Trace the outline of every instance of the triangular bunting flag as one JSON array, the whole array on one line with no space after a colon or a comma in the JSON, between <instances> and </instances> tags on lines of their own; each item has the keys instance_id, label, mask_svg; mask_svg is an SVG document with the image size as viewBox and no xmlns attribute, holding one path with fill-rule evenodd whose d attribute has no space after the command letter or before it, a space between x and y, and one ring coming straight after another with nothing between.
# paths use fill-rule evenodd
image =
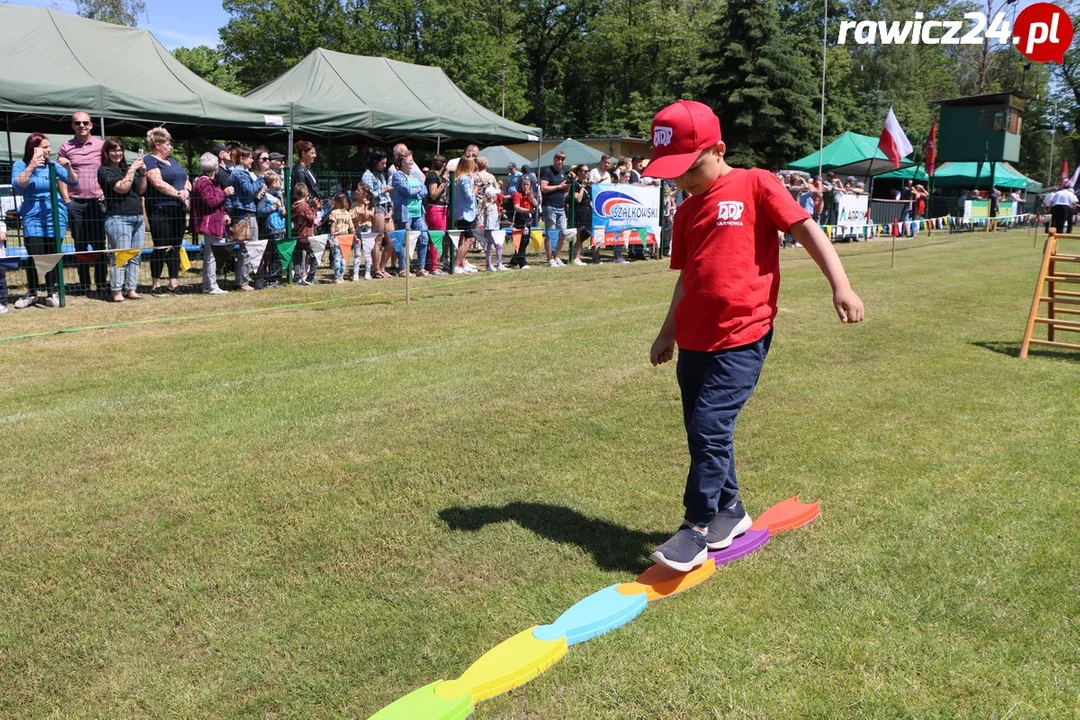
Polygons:
<instances>
[{"instance_id":1,"label":"triangular bunting flag","mask_svg":"<svg viewBox=\"0 0 1080 720\"><path fill-rule=\"evenodd\" d=\"M248 254L249 262L249 266L256 269L260 266L268 241L264 240L259 240L255 241L247 241L245 244Z\"/></svg>"},{"instance_id":2,"label":"triangular bunting flag","mask_svg":"<svg viewBox=\"0 0 1080 720\"><path fill-rule=\"evenodd\" d=\"M395 252L401 260L404 256L405 249L406 231L404 230L396 230L389 233Z\"/></svg>"},{"instance_id":3,"label":"triangular bunting flag","mask_svg":"<svg viewBox=\"0 0 1080 720\"><path fill-rule=\"evenodd\" d=\"M75 253L78 262L88 264L95 263L103 259L105 253L101 251L83 251Z\"/></svg>"},{"instance_id":4,"label":"triangular bunting flag","mask_svg":"<svg viewBox=\"0 0 1080 720\"><path fill-rule=\"evenodd\" d=\"M547 230L546 233L547 240L551 249L554 250L556 247L560 238L561 231L557 229Z\"/></svg>"},{"instance_id":5,"label":"triangular bunting flag","mask_svg":"<svg viewBox=\"0 0 1080 720\"><path fill-rule=\"evenodd\" d=\"M297 239L280 239L276 241L276 247L283 269L287 274L292 269L293 263L293 256L297 243Z\"/></svg>"},{"instance_id":6,"label":"triangular bunting flag","mask_svg":"<svg viewBox=\"0 0 1080 720\"><path fill-rule=\"evenodd\" d=\"M437 249L441 251L441 244L444 238L445 232L440 230L428 230L429 242L436 245Z\"/></svg>"},{"instance_id":7,"label":"triangular bunting flag","mask_svg":"<svg viewBox=\"0 0 1080 720\"><path fill-rule=\"evenodd\" d=\"M500 246L504 244L505 242L506 231L501 229L497 230L489 230L488 233L493 243Z\"/></svg>"},{"instance_id":8,"label":"triangular bunting flag","mask_svg":"<svg viewBox=\"0 0 1080 720\"><path fill-rule=\"evenodd\" d=\"M647 245L646 241L648 234L647 228L639 228L637 231L640 241L642 245Z\"/></svg>"},{"instance_id":9,"label":"triangular bunting flag","mask_svg":"<svg viewBox=\"0 0 1080 720\"><path fill-rule=\"evenodd\" d=\"M56 253L52 254L33 255L35 268L41 276L48 273L53 270L63 255L62 253Z\"/></svg>"},{"instance_id":10,"label":"triangular bunting flag","mask_svg":"<svg viewBox=\"0 0 1080 720\"><path fill-rule=\"evenodd\" d=\"M184 247L181 245L178 246L180 269L180 273L187 273L191 266L190 260Z\"/></svg>"},{"instance_id":11,"label":"triangular bunting flag","mask_svg":"<svg viewBox=\"0 0 1080 720\"><path fill-rule=\"evenodd\" d=\"M124 267L131 259L140 254L141 250L140 248L131 248L129 249L124 249L116 250L114 254L115 262L115 267Z\"/></svg>"},{"instance_id":12,"label":"triangular bunting flag","mask_svg":"<svg viewBox=\"0 0 1080 720\"><path fill-rule=\"evenodd\" d=\"M652 244L657 245L662 235L662 230L660 226L654 226L648 229Z\"/></svg>"},{"instance_id":13,"label":"triangular bunting flag","mask_svg":"<svg viewBox=\"0 0 1080 720\"><path fill-rule=\"evenodd\" d=\"M461 231L457 230L450 230L446 232L446 236L450 241L455 249L459 246L460 237Z\"/></svg>"},{"instance_id":14,"label":"triangular bunting flag","mask_svg":"<svg viewBox=\"0 0 1080 720\"><path fill-rule=\"evenodd\" d=\"M309 237L308 239L310 247L315 257L317 262L321 265L322 256L325 250L328 235L323 234Z\"/></svg>"},{"instance_id":15,"label":"triangular bunting flag","mask_svg":"<svg viewBox=\"0 0 1080 720\"><path fill-rule=\"evenodd\" d=\"M540 252L543 248L544 238L542 230L538 229L532 229L530 232L530 250L533 252Z\"/></svg>"}]
</instances>

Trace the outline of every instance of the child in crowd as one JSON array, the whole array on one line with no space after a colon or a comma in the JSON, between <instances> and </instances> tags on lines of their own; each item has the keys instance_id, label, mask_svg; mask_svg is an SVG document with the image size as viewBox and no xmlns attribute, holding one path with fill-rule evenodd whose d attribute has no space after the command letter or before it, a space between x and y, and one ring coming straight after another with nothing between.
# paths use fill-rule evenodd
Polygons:
<instances>
[{"instance_id":1,"label":"child in crowd","mask_svg":"<svg viewBox=\"0 0 1080 720\"><path fill-rule=\"evenodd\" d=\"M806 249L831 284L835 309L842 323L858 323L864 318L864 304L851 288L840 261L829 239L772 173L758 169L731 168L725 161L719 120L707 105L682 99L658 112L652 124L654 152L644 175L675 180L676 185L690 194L674 217L671 268L680 271L668 312L649 354L653 366L670 361L678 344L677 374L691 459L683 500L685 511L682 528L652 553L652 560L682 573L706 562L708 551L726 548L753 523L739 500L734 459L733 432L737 415L754 389L771 342L779 287L778 231L791 233Z\"/></svg>"},{"instance_id":2,"label":"child in crowd","mask_svg":"<svg viewBox=\"0 0 1080 720\"><path fill-rule=\"evenodd\" d=\"M355 227L350 209L348 195L344 192L337 192L332 199L332 208L329 214L330 228L330 237L327 244L331 251L334 274L334 283L344 283L345 264L338 236L355 235Z\"/></svg>"},{"instance_id":3,"label":"child in crowd","mask_svg":"<svg viewBox=\"0 0 1080 720\"><path fill-rule=\"evenodd\" d=\"M499 196L500 194L496 186L487 184L483 191L485 196L484 211L485 215L484 224L486 270L489 272L510 270L507 266L503 264L503 242L498 239L496 233L500 232L501 218ZM496 256L495 264L491 263L493 250Z\"/></svg>"},{"instance_id":4,"label":"child in crowd","mask_svg":"<svg viewBox=\"0 0 1080 720\"><path fill-rule=\"evenodd\" d=\"M293 220L293 233L297 240L296 248L294 252L294 281L300 285L313 284L318 261L310 245L309 239L314 233L314 225L316 218L316 213L313 207L308 203L309 191L306 183L299 182L294 185L293 192L292 214Z\"/></svg>"},{"instance_id":5,"label":"child in crowd","mask_svg":"<svg viewBox=\"0 0 1080 720\"><path fill-rule=\"evenodd\" d=\"M369 281L372 277L372 267L376 259L374 255L374 241L363 242L362 234L371 232L373 223L374 201L373 193L367 185L361 183L356 186L353 196L351 213L355 231L353 246L353 268L352 279L356 282L359 278L359 268L362 255L366 257L364 279Z\"/></svg>"},{"instance_id":6,"label":"child in crowd","mask_svg":"<svg viewBox=\"0 0 1080 720\"><path fill-rule=\"evenodd\" d=\"M281 262L277 250L278 242L285 237L287 220L286 208L282 197L283 189L280 176L274 170L268 170L262 175L267 190L258 204L257 212L260 223L260 237L264 233L268 241L256 275L255 288L260 289L267 286L278 287L281 274Z\"/></svg>"},{"instance_id":7,"label":"child in crowd","mask_svg":"<svg viewBox=\"0 0 1080 720\"><path fill-rule=\"evenodd\" d=\"M0 219L0 314L4 314L8 312L8 294L6 278L6 269L2 262L6 255L6 236L7 230L6 223Z\"/></svg>"}]
</instances>

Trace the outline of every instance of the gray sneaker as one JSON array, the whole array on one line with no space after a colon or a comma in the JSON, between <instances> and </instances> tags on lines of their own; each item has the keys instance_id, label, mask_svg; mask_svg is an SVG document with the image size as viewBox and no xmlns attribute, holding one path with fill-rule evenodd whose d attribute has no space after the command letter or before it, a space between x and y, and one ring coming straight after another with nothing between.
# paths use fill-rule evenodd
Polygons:
<instances>
[{"instance_id":1,"label":"gray sneaker","mask_svg":"<svg viewBox=\"0 0 1080 720\"><path fill-rule=\"evenodd\" d=\"M718 512L710 523L705 537L708 550L714 551L729 547L735 538L745 533L752 526L752 520L748 513L744 510L741 501L737 501L732 507Z\"/></svg>"},{"instance_id":2,"label":"gray sneaker","mask_svg":"<svg viewBox=\"0 0 1080 720\"><path fill-rule=\"evenodd\" d=\"M60 307L58 295L52 294L39 301L38 305L48 308L56 308Z\"/></svg>"},{"instance_id":3,"label":"gray sneaker","mask_svg":"<svg viewBox=\"0 0 1080 720\"><path fill-rule=\"evenodd\" d=\"M650 557L654 562L679 572L687 572L704 563L708 557L708 553L705 536L692 528L685 526L663 544L656 548Z\"/></svg>"},{"instance_id":4,"label":"gray sneaker","mask_svg":"<svg viewBox=\"0 0 1080 720\"><path fill-rule=\"evenodd\" d=\"M14 302L15 309L24 309L38 303L38 298L34 295L24 295Z\"/></svg>"}]
</instances>

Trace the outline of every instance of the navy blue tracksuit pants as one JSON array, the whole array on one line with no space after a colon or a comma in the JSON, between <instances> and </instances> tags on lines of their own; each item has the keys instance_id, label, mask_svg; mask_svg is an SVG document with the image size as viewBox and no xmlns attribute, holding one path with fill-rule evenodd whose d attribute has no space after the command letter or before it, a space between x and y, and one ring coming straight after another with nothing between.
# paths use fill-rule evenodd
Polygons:
<instances>
[{"instance_id":1,"label":"navy blue tracksuit pants","mask_svg":"<svg viewBox=\"0 0 1080 720\"><path fill-rule=\"evenodd\" d=\"M770 329L761 339L748 345L712 352L702 352L679 349L677 365L677 376L681 391L684 419L691 461L684 494L685 520L699 527L707 526L719 509L728 508L736 502L739 490L736 475L733 436L737 415L754 390L774 332Z\"/></svg>"}]
</instances>

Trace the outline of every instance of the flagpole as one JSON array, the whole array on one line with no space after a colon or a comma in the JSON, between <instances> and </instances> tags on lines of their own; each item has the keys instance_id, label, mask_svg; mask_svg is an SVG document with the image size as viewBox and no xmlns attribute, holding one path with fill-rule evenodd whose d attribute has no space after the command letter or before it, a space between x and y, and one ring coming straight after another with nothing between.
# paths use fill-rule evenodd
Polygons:
<instances>
[{"instance_id":1,"label":"flagpole","mask_svg":"<svg viewBox=\"0 0 1080 720\"><path fill-rule=\"evenodd\" d=\"M826 65L828 5L828 0L824 1L823 27L822 77L821 90L820 124L819 133L819 160L818 177L822 176L823 156L823 146L825 114Z\"/></svg>"}]
</instances>

